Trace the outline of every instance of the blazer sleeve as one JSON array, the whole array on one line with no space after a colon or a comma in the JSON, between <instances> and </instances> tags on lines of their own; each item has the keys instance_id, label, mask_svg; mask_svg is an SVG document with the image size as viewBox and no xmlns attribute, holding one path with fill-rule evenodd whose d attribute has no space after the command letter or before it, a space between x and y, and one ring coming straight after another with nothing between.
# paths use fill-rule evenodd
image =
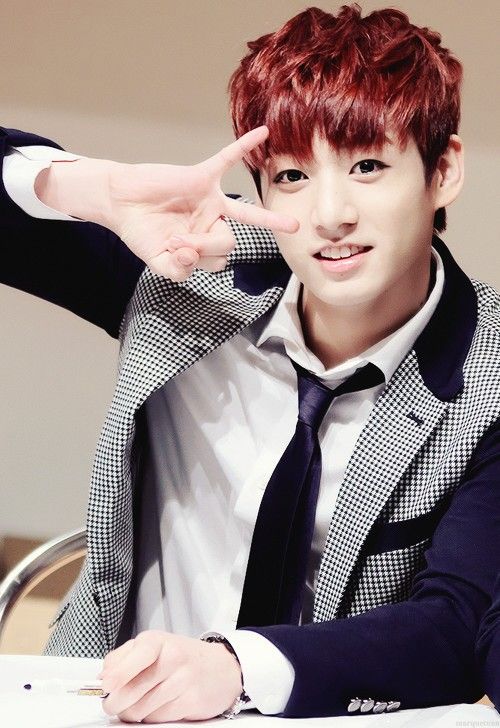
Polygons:
<instances>
[{"instance_id":1,"label":"blazer sleeve","mask_svg":"<svg viewBox=\"0 0 500 728\"><path fill-rule=\"evenodd\" d=\"M500 695L500 589L496 601L482 625L478 651L475 656L475 644L480 622L490 603L496 577L500 572L499 528L500 520L500 423L482 438L465 476L455 493L447 511L436 528L430 548L425 553L426 567L415 577L408 600L399 603L384 605L353 617L298 626L282 625L250 629L261 634L275 644L291 662L295 670L295 682L283 716L294 717L348 715L347 706L353 697L401 701L401 709L477 701L486 691L498 703Z\"/></svg>"},{"instance_id":2,"label":"blazer sleeve","mask_svg":"<svg viewBox=\"0 0 500 728\"><path fill-rule=\"evenodd\" d=\"M63 307L105 330L113 337L117 337L123 314L144 266L143 262L133 254L115 234L96 224L81 222L69 222L35 219L26 214L10 199L3 185L3 175L0 175L0 282L27 292ZM3 159L11 147L39 144L59 148L54 142L35 135L0 127L0 157L3 170Z\"/></svg>"}]
</instances>

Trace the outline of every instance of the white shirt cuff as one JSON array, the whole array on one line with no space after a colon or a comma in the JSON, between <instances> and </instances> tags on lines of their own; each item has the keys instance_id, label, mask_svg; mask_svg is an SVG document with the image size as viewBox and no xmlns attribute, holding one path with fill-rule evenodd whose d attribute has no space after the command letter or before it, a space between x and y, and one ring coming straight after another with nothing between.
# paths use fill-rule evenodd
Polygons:
<instances>
[{"instance_id":1,"label":"white shirt cuff","mask_svg":"<svg viewBox=\"0 0 500 728\"><path fill-rule=\"evenodd\" d=\"M44 204L36 195L34 187L36 178L42 170L50 167L53 161L74 161L81 158L80 156L50 147L38 145L11 147L12 152L4 157L3 172L3 181L7 194L24 212L34 218L67 221L79 221L78 219L51 208Z\"/></svg>"},{"instance_id":2,"label":"white shirt cuff","mask_svg":"<svg viewBox=\"0 0 500 728\"><path fill-rule=\"evenodd\" d=\"M274 644L258 633L245 630L236 630L223 634L234 650L240 663L244 682L244 688L251 700L252 706L247 706L257 708L261 713L271 715L283 712L291 694L295 677L295 672L291 663Z\"/></svg>"}]
</instances>

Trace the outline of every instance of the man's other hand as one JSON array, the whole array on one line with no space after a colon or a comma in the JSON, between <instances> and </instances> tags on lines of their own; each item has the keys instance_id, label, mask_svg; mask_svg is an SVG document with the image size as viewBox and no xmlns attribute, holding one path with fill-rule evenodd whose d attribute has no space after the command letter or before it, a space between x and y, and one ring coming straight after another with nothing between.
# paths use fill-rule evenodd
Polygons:
<instances>
[{"instance_id":1,"label":"man's other hand","mask_svg":"<svg viewBox=\"0 0 500 728\"><path fill-rule=\"evenodd\" d=\"M242 691L242 678L238 660L221 644L209 643L199 640L159 631L145 631L110 653L105 657L102 675L102 687L109 695L103 702L104 711L110 715L118 715L121 720L129 722L158 723L185 720L200 720L212 718L229 708Z\"/></svg>"},{"instance_id":2,"label":"man's other hand","mask_svg":"<svg viewBox=\"0 0 500 728\"><path fill-rule=\"evenodd\" d=\"M211 271L222 270L227 262L226 256L233 249L235 242L231 229L221 218L225 216L244 223L292 233L299 227L297 221L288 216L270 212L256 205L246 204L227 197L220 187L222 176L251 150L268 138L268 128L263 126L249 132L205 161L191 166L156 164L125 164L84 158L71 162L55 162L37 178L35 189L38 196L48 206L81 219L101 224L116 233L135 254L145 262L153 272L177 281L186 280L196 267Z\"/></svg>"}]
</instances>

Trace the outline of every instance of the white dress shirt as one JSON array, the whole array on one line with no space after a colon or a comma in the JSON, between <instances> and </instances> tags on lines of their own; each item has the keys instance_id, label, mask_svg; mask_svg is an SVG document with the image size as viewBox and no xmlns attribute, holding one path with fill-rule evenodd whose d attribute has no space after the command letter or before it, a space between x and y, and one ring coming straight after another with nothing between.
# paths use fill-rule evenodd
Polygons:
<instances>
[{"instance_id":1,"label":"white dress shirt","mask_svg":"<svg viewBox=\"0 0 500 728\"><path fill-rule=\"evenodd\" d=\"M444 269L438 253L433 251L436 268L435 284L424 306L401 328L366 351L327 371L305 344L297 308L301 283L292 275L283 296L273 312L246 329L153 393L145 403L146 443L141 483L142 493L137 571L138 577L135 630L160 629L195 637L207 631L219 631L229 639L240 660L246 690L258 710L271 715L284 710L293 686L294 667L274 645L257 633L235 629L254 526L265 487L295 428L298 409L296 375L290 358L320 378L327 386L336 387L368 361L381 368L387 382L434 313L444 285ZM384 385L336 397L318 432L322 450L322 471L302 622L310 621L321 556L341 483L355 444ZM34 196L33 180L49 159L65 159L58 150L44 150L38 162L36 148L30 147L29 158L15 152L8 157L4 181L8 194L30 215L55 219L72 219L45 206Z\"/></svg>"},{"instance_id":2,"label":"white dress shirt","mask_svg":"<svg viewBox=\"0 0 500 728\"><path fill-rule=\"evenodd\" d=\"M70 221L78 221L77 219L66 214L53 209L44 204L36 195L34 191L34 185L36 178L41 171L50 167L53 161L74 161L81 158L81 156L51 147L36 145L29 145L18 149L12 148L11 153L4 156L3 171L3 179L5 188L11 199L25 212L34 218Z\"/></svg>"}]
</instances>

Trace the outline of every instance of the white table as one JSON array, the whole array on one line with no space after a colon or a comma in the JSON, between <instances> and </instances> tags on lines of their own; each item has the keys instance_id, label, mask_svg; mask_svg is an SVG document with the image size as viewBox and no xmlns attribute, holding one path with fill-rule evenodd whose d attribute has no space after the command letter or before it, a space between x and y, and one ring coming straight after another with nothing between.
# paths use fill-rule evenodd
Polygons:
<instances>
[{"instance_id":1,"label":"white table","mask_svg":"<svg viewBox=\"0 0 500 728\"><path fill-rule=\"evenodd\" d=\"M108 726L120 726L130 728L130 724L108 717L103 713L99 698L72 695L50 696L25 690L22 685L36 679L59 678L81 680L82 684L94 681L101 668L102 661L89 659L30 656L0 656L0 728L102 728ZM412 710L401 710L393 714L369 715L358 715L336 718L308 719L288 719L267 717L256 714L241 714L231 723L221 718L191 725L245 728L298 728L366 728L457 728L460 724L500 728L500 716L494 709L484 705L458 705ZM162 724L173 727L185 727L187 723Z\"/></svg>"}]
</instances>

